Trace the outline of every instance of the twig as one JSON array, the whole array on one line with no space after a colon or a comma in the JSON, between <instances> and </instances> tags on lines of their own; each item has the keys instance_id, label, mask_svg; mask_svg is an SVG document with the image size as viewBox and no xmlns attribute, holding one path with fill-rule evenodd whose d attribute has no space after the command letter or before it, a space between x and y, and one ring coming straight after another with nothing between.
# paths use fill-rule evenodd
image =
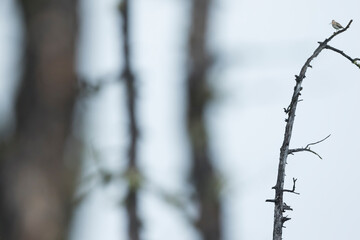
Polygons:
<instances>
[{"instance_id":1,"label":"twig","mask_svg":"<svg viewBox=\"0 0 360 240\"><path fill-rule=\"evenodd\" d=\"M292 154L296 152L306 151L314 154L320 158L321 160L322 158L319 154L312 150L310 148L311 145L315 145L324 141L332 135L330 133L328 136L323 139L316 142L307 144L305 148L299 148L293 149L289 149L289 154Z\"/></svg>"},{"instance_id":2,"label":"twig","mask_svg":"<svg viewBox=\"0 0 360 240\"><path fill-rule=\"evenodd\" d=\"M294 149L289 149L289 154L292 154L296 152L306 151L314 154L320 158L322 161L322 158L319 154L314 151L310 149L304 148L298 148Z\"/></svg>"},{"instance_id":3,"label":"twig","mask_svg":"<svg viewBox=\"0 0 360 240\"><path fill-rule=\"evenodd\" d=\"M330 137L332 135L330 134L324 138L323 139L313 143L309 143L305 148L307 148L312 145L315 145L324 141Z\"/></svg>"},{"instance_id":4,"label":"twig","mask_svg":"<svg viewBox=\"0 0 360 240\"><path fill-rule=\"evenodd\" d=\"M293 193L299 195L300 193L295 192L296 184L297 179L295 178L293 178L293 186L292 190L284 189L283 192L288 192ZM284 205L286 205L285 202Z\"/></svg>"}]
</instances>

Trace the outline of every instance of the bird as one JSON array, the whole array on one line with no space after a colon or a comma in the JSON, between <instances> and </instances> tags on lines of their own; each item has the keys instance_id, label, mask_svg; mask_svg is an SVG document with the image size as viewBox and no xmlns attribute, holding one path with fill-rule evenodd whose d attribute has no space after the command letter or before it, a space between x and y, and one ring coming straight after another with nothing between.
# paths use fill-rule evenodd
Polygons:
<instances>
[{"instance_id":1,"label":"bird","mask_svg":"<svg viewBox=\"0 0 360 240\"><path fill-rule=\"evenodd\" d=\"M343 28L341 24L340 24L334 20L333 19L331 23L334 29L339 30Z\"/></svg>"}]
</instances>

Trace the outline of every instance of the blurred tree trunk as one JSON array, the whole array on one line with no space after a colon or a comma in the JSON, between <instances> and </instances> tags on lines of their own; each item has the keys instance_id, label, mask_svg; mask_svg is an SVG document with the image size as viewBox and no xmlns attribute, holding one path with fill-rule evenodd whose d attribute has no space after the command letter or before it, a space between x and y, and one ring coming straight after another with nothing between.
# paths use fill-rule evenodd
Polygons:
<instances>
[{"instance_id":1,"label":"blurred tree trunk","mask_svg":"<svg viewBox=\"0 0 360 240\"><path fill-rule=\"evenodd\" d=\"M222 232L221 225L221 208L219 192L219 182L212 161L209 148L205 117L205 111L210 99L211 93L207 81L207 73L210 66L210 59L207 49L207 40L208 20L211 4L211 0L192 0L192 7L190 29L188 47L188 63L187 92L188 96L187 109L187 122L189 135L191 143L192 165L191 180L195 187L195 198L199 207L199 216L197 220L196 225L204 240L217 240L221 239Z\"/></svg>"},{"instance_id":2,"label":"blurred tree trunk","mask_svg":"<svg viewBox=\"0 0 360 240\"><path fill-rule=\"evenodd\" d=\"M64 152L72 125L72 116L76 93L76 78L74 68L75 40L76 36L76 12L77 0L53 0L49 1L31 0L18 0L23 15L25 36L24 69L21 87L18 94L16 106L16 132L8 144L1 149L0 162L0 238L5 240L55 240L66 239L71 209L71 201L75 177L75 170L73 162L65 162Z\"/></svg>"},{"instance_id":3,"label":"blurred tree trunk","mask_svg":"<svg viewBox=\"0 0 360 240\"><path fill-rule=\"evenodd\" d=\"M127 97L127 108L129 123L128 129L129 129L128 163L127 171L128 185L128 190L125 201L128 220L128 238L131 240L139 240L140 238L141 221L138 215L138 192L140 185L140 175L138 167L137 153L138 149L138 124L136 114L136 83L134 74L132 68L130 58L131 47L130 46L130 4L128 0L122 0L122 1L119 7L123 22L122 30L123 34L123 44L124 64L122 78L125 80Z\"/></svg>"}]
</instances>

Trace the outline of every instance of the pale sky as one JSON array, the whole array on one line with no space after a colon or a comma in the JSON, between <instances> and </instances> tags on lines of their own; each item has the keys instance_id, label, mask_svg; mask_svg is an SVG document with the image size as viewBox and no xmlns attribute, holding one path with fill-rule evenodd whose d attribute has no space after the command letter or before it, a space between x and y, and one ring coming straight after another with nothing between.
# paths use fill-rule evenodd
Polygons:
<instances>
[{"instance_id":1,"label":"pale sky","mask_svg":"<svg viewBox=\"0 0 360 240\"><path fill-rule=\"evenodd\" d=\"M223 192L225 240L263 240L272 238L273 205L264 201L275 196L271 187L275 185L279 154L285 127L283 108L288 106L295 83L294 76L321 41L331 35L334 30L329 24L333 18L345 26L350 19L354 20L351 28L331 41L330 45L340 49L353 57L360 57L360 19L359 14L360 2L355 0L341 1L341 8L336 1L284 1L217 0L214 5L211 22L210 43L212 51L219 60L210 77L217 90L217 98L208 110L208 123L215 162L223 174L226 185ZM318 240L359 239L358 217L360 213L360 190L357 186L360 181L360 163L358 155L360 128L358 124L360 120L360 70L339 54L325 50L313 62L303 83L302 100L298 106L291 147L303 147L332 133L328 140L311 148L322 156L323 161L309 153L300 153L288 158L286 186L292 187L292 177L297 178L297 190L301 195L285 195L285 202L295 210L287 214L292 219L285 224L284 239L299 240ZM186 195L185 175L189 164L184 117L184 94L185 78L184 73L188 16L188 3L182 0L135 0L133 6L133 28L132 33L133 61L138 82L139 96L138 100L139 110L138 115L141 129L140 164L150 186L155 186L174 193L182 192ZM121 31L115 0L82 0L80 6L82 28L79 39L78 73L94 81L107 77L116 77L121 69ZM114 84L106 87L88 102L78 106L88 117L85 126L92 130L86 134L87 143L94 146L105 166L115 171L123 169L126 163L126 133L127 122L124 110L124 90L121 84ZM72 235L72 240L125 239L126 220L123 210L118 208L124 189L123 183L115 182L109 187L96 186L78 211ZM152 190L144 190L141 194L141 215L146 222L142 234L144 240L198 240L198 236L191 226L176 209L161 199ZM5 55L10 56L14 48L10 39L18 33L9 30L7 23L16 25L15 14L5 15L3 6L10 6L10 0L3 0L0 4L0 50L10 49L0 56L0 99L6 98L3 94L9 87L8 81L14 81L14 61L6 61ZM89 153L89 159L84 164L84 175L93 171L93 154ZM2 100L1 111L6 108L6 100Z\"/></svg>"}]
</instances>

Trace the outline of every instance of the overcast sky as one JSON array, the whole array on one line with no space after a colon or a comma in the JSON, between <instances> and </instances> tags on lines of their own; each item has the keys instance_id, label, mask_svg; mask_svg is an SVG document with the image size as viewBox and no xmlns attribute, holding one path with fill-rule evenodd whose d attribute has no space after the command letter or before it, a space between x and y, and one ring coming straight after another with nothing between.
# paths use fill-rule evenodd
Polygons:
<instances>
[{"instance_id":1,"label":"overcast sky","mask_svg":"<svg viewBox=\"0 0 360 240\"><path fill-rule=\"evenodd\" d=\"M334 30L329 24L333 18L345 26L350 19L355 20L349 30L333 39L329 44L354 57L360 57L360 2L355 0L337 2L333 1L284 1L219 0L214 3L211 21L210 41L211 49L218 61L211 75L217 97L208 111L208 122L216 166L220 169L226 184L223 192L225 240L258 240L272 239L273 205L264 201L275 196L271 187L275 185L279 154L285 127L283 108L288 106L295 83L294 76L321 41L331 35ZM358 155L360 128L360 70L338 54L324 50L313 62L303 83L302 100L298 106L291 147L302 147L332 134L328 140L311 148L322 156L323 161L308 153L300 153L288 158L286 186L292 187L291 177L298 178L297 189L300 195L285 195L285 202L295 210L288 213L291 220L285 224L284 239L298 240L339 239L359 239L360 190L357 186L360 181L360 160ZM185 176L189 162L184 121L184 65L188 18L188 2L183 0L134 0L132 7L132 37L133 59L139 90L139 117L141 130L140 165L150 185L175 193L186 190ZM93 81L116 77L121 69L121 34L115 0L82 0L79 11L82 23L79 40L78 73ZM105 166L113 170L122 169L126 162L126 118L123 110L124 90L120 84L110 84L88 102L78 106L87 116L86 126L92 130L86 134L87 143L94 146ZM120 181L105 188L95 187L77 213L72 240L125 239L125 214L118 208L124 186ZM197 234L178 211L158 197L154 191L143 190L140 213L145 220L143 240L198 240ZM17 73L14 41L19 35L19 25L11 6L12 0L1 0L0 5L0 78L1 121L8 115L10 90ZM89 160L84 163L84 175L93 171L93 153L88 153Z\"/></svg>"}]
</instances>

